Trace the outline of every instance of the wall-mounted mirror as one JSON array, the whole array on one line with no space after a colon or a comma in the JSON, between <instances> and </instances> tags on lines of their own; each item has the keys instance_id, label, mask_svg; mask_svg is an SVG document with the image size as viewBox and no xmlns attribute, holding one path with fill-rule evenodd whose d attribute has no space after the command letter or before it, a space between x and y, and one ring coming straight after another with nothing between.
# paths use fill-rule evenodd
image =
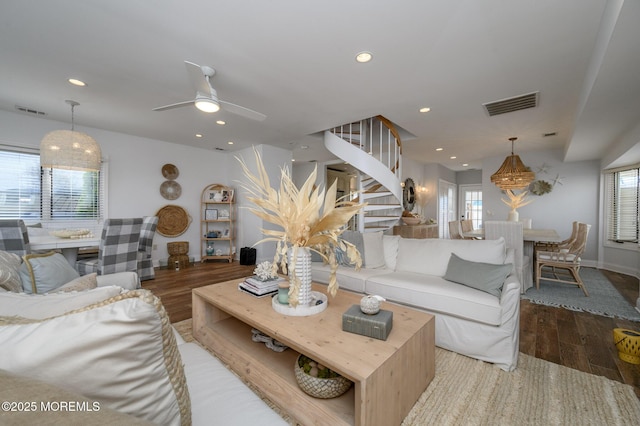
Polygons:
<instances>
[{"instance_id":1,"label":"wall-mounted mirror","mask_svg":"<svg viewBox=\"0 0 640 426\"><path fill-rule=\"evenodd\" d=\"M410 178L407 178L404 183L403 194L403 207L406 211L410 211L414 209L416 199L415 196L416 192L414 180Z\"/></svg>"}]
</instances>

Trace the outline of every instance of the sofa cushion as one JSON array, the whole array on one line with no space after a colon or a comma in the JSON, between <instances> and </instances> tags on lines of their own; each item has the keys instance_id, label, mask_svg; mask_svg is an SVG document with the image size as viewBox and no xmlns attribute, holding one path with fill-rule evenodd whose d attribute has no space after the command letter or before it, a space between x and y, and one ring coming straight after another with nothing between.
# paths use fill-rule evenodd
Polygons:
<instances>
[{"instance_id":1,"label":"sofa cushion","mask_svg":"<svg viewBox=\"0 0 640 426\"><path fill-rule=\"evenodd\" d=\"M129 426L146 425L153 425L153 423L124 414L108 408L97 401L93 401L80 395L41 381L9 373L0 369L0 398L4 401L20 402L21 407L29 408L14 411L8 410L0 410L0 424L7 425L40 425L45 424L49 426L86 425L125 425ZM69 403L69 408L65 409L62 403Z\"/></svg>"},{"instance_id":2,"label":"sofa cushion","mask_svg":"<svg viewBox=\"0 0 640 426\"><path fill-rule=\"evenodd\" d=\"M19 272L20 267L22 262L21 258L17 254L8 252L0 249L0 286L6 290L12 292L22 292L22 283Z\"/></svg>"},{"instance_id":3,"label":"sofa cushion","mask_svg":"<svg viewBox=\"0 0 640 426\"><path fill-rule=\"evenodd\" d=\"M498 264L504 263L506 250L505 242L503 238L496 240L461 240L439 239L413 239L401 238L399 244L396 271L409 272L428 275L433 275L441 277L445 275L449 261L451 253L455 253L460 257L471 261Z\"/></svg>"},{"instance_id":4,"label":"sofa cushion","mask_svg":"<svg viewBox=\"0 0 640 426\"><path fill-rule=\"evenodd\" d=\"M465 285L486 292L499 298L501 294L502 287L507 276L513 271L513 264L494 264L468 261L459 257L453 252L449 261L447 270L444 276L446 280Z\"/></svg>"},{"instance_id":5,"label":"sofa cushion","mask_svg":"<svg viewBox=\"0 0 640 426\"><path fill-rule=\"evenodd\" d=\"M499 299L485 292L459 284L448 281L438 276L396 271L396 272L378 275L367 278L365 293L381 295L389 301L398 302L430 311L436 313L441 312L449 315L496 326L502 323L502 309Z\"/></svg>"},{"instance_id":6,"label":"sofa cushion","mask_svg":"<svg viewBox=\"0 0 640 426\"><path fill-rule=\"evenodd\" d=\"M50 292L80 276L77 271L70 266L68 262L62 254L54 252L40 254L29 254L22 257L24 261L20 269L20 273L23 289L27 293L45 293Z\"/></svg>"},{"instance_id":7,"label":"sofa cushion","mask_svg":"<svg viewBox=\"0 0 640 426\"><path fill-rule=\"evenodd\" d=\"M378 232L366 232L362 234L364 249L363 267L370 268L385 268L385 263L383 241L383 235L382 230Z\"/></svg>"},{"instance_id":8,"label":"sofa cushion","mask_svg":"<svg viewBox=\"0 0 640 426\"><path fill-rule=\"evenodd\" d=\"M194 425L289 425L286 421L275 412L218 359L203 349L196 343L186 343L178 346L184 365L184 369L191 398L192 421Z\"/></svg>"},{"instance_id":9,"label":"sofa cushion","mask_svg":"<svg viewBox=\"0 0 640 426\"><path fill-rule=\"evenodd\" d=\"M349 290L361 293L365 292L365 282L368 277L388 273L391 271L381 268L372 269L366 268L362 268L356 272L354 268L339 266L338 267L336 274L337 281L340 289ZM314 282L325 284L329 284L330 270L330 265L317 262L312 262L312 278Z\"/></svg>"},{"instance_id":10,"label":"sofa cushion","mask_svg":"<svg viewBox=\"0 0 640 426\"><path fill-rule=\"evenodd\" d=\"M385 262L385 268L386 268L392 271L395 270L396 266L398 252L399 242L401 238L399 235L383 235L383 247Z\"/></svg>"},{"instance_id":11,"label":"sofa cushion","mask_svg":"<svg viewBox=\"0 0 640 426\"><path fill-rule=\"evenodd\" d=\"M340 238L354 245L360 254L363 262L362 267L366 267L365 260L365 248L362 233L355 231L347 231L342 232ZM345 261L341 262L337 259L339 264L346 266L354 266L349 264L347 255L341 252L340 257ZM339 257L338 251L336 251L336 258Z\"/></svg>"},{"instance_id":12,"label":"sofa cushion","mask_svg":"<svg viewBox=\"0 0 640 426\"><path fill-rule=\"evenodd\" d=\"M190 424L190 403L181 359L169 319L159 299L146 290L133 290L93 305L56 317L43 320L4 317L0 319L0 356L5 370L45 381L99 402L110 408L159 424L169 425Z\"/></svg>"},{"instance_id":13,"label":"sofa cushion","mask_svg":"<svg viewBox=\"0 0 640 426\"><path fill-rule=\"evenodd\" d=\"M0 317L6 317L17 316L34 319L43 319L56 316L97 303L118 295L122 292L122 288L118 286L108 286L86 291L66 293L66 292L41 295L37 294L15 293L10 292L0 293Z\"/></svg>"}]
</instances>

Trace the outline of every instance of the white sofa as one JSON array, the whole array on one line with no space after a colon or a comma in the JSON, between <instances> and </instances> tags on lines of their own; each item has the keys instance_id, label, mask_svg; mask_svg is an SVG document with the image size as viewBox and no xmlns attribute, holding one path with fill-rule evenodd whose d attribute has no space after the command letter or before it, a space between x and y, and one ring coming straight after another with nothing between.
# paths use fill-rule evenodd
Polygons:
<instances>
[{"instance_id":1,"label":"white sofa","mask_svg":"<svg viewBox=\"0 0 640 426\"><path fill-rule=\"evenodd\" d=\"M467 261L462 267L459 262L452 265L451 275L471 276L470 285L475 285L474 280L482 277L481 270L473 262L498 265L513 264L513 251L506 249L504 239L488 240L409 239L381 234L376 237L368 236L364 241L364 267L359 272L348 266L338 266L337 277L340 288L366 294L382 295L388 301L408 305L434 314L436 321L436 346L495 364L504 370L511 371L516 368L519 349L519 318L520 284L513 267L495 267L502 270L509 269L498 297L487 292L445 279L452 253ZM330 272L329 266L320 262L312 262L313 281L328 284ZM384 258L381 262L376 253L382 253Z\"/></svg>"},{"instance_id":2,"label":"white sofa","mask_svg":"<svg viewBox=\"0 0 640 426\"><path fill-rule=\"evenodd\" d=\"M98 287L89 290L47 294L30 294L0 291L0 395L4 401L15 402L15 410L0 411L0 424L36 424L46 419L46 424L120 424L207 425L214 424L237 425L253 424L268 425L288 425L286 421L273 410L219 360L194 342L185 342L171 325L160 300L146 290L135 290L139 282L134 272L97 276ZM59 409L59 404L70 401L73 409ZM53 409L43 410L43 404L54 402ZM25 400L35 404L24 409Z\"/></svg>"}]
</instances>

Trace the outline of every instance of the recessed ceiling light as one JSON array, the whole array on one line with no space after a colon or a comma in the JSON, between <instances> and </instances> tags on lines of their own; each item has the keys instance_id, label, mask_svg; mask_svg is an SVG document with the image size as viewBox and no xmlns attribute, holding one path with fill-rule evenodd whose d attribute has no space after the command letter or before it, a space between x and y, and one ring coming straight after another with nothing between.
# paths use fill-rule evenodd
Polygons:
<instances>
[{"instance_id":1,"label":"recessed ceiling light","mask_svg":"<svg viewBox=\"0 0 640 426\"><path fill-rule=\"evenodd\" d=\"M467 167L470 165L467 163L463 163L462 165L463 167Z\"/></svg>"},{"instance_id":2,"label":"recessed ceiling light","mask_svg":"<svg viewBox=\"0 0 640 426\"><path fill-rule=\"evenodd\" d=\"M309 146L307 145L302 145L299 147L303 150L305 150L309 148Z\"/></svg>"},{"instance_id":3,"label":"recessed ceiling light","mask_svg":"<svg viewBox=\"0 0 640 426\"><path fill-rule=\"evenodd\" d=\"M295 158L291 158L293 159L290 161L295 162L296 161Z\"/></svg>"},{"instance_id":4,"label":"recessed ceiling light","mask_svg":"<svg viewBox=\"0 0 640 426\"><path fill-rule=\"evenodd\" d=\"M203 136L204 135L198 133L194 135L198 138L202 138Z\"/></svg>"},{"instance_id":5,"label":"recessed ceiling light","mask_svg":"<svg viewBox=\"0 0 640 426\"><path fill-rule=\"evenodd\" d=\"M450 159L455 159L458 157L455 156L451 156Z\"/></svg>"},{"instance_id":6,"label":"recessed ceiling light","mask_svg":"<svg viewBox=\"0 0 640 426\"><path fill-rule=\"evenodd\" d=\"M74 85L82 87L86 86L86 83L78 79L73 78L69 78L68 81L70 83Z\"/></svg>"},{"instance_id":7,"label":"recessed ceiling light","mask_svg":"<svg viewBox=\"0 0 640 426\"><path fill-rule=\"evenodd\" d=\"M419 109L419 112L424 113L426 113L430 111L431 109L428 107L424 107Z\"/></svg>"},{"instance_id":8,"label":"recessed ceiling light","mask_svg":"<svg viewBox=\"0 0 640 426\"><path fill-rule=\"evenodd\" d=\"M439 147L439 148L434 149L439 152L439 151L443 151L443 148Z\"/></svg>"},{"instance_id":9,"label":"recessed ceiling light","mask_svg":"<svg viewBox=\"0 0 640 426\"><path fill-rule=\"evenodd\" d=\"M218 120L215 122L219 125L225 125L226 123L226 122L222 120Z\"/></svg>"},{"instance_id":10,"label":"recessed ceiling light","mask_svg":"<svg viewBox=\"0 0 640 426\"><path fill-rule=\"evenodd\" d=\"M235 143L232 141L228 141L227 143L228 145L232 145Z\"/></svg>"},{"instance_id":11,"label":"recessed ceiling light","mask_svg":"<svg viewBox=\"0 0 640 426\"><path fill-rule=\"evenodd\" d=\"M371 61L372 59L372 55L371 53L366 51L362 51L357 54L355 58L357 62L361 63L365 63Z\"/></svg>"}]
</instances>

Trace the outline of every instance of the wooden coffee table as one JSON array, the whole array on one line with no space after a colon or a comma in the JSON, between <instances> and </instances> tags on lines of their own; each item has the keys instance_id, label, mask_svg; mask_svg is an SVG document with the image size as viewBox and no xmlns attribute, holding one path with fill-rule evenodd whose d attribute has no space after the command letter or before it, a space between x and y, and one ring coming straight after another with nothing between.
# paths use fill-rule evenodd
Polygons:
<instances>
[{"instance_id":1,"label":"wooden coffee table","mask_svg":"<svg viewBox=\"0 0 640 426\"><path fill-rule=\"evenodd\" d=\"M271 297L256 298L238 290L237 285L243 280L234 280L193 290L193 336L212 351L245 381L251 384L285 412L301 424L328 424L383 425L400 424L435 376L435 320L432 315L406 307L383 302L382 309L393 311L393 328L386 341L342 331L342 313L354 304L358 304L362 295L340 290L334 299L330 295L327 310L313 316L297 317L278 314L271 306ZM331 399L320 399L309 396L300 389L294 376L294 365L299 353L303 353L353 381L355 385L342 396ZM256 328L290 347L285 352L274 352L261 343L252 342L251 328ZM326 292L326 286L314 284L314 290Z\"/></svg>"}]
</instances>

